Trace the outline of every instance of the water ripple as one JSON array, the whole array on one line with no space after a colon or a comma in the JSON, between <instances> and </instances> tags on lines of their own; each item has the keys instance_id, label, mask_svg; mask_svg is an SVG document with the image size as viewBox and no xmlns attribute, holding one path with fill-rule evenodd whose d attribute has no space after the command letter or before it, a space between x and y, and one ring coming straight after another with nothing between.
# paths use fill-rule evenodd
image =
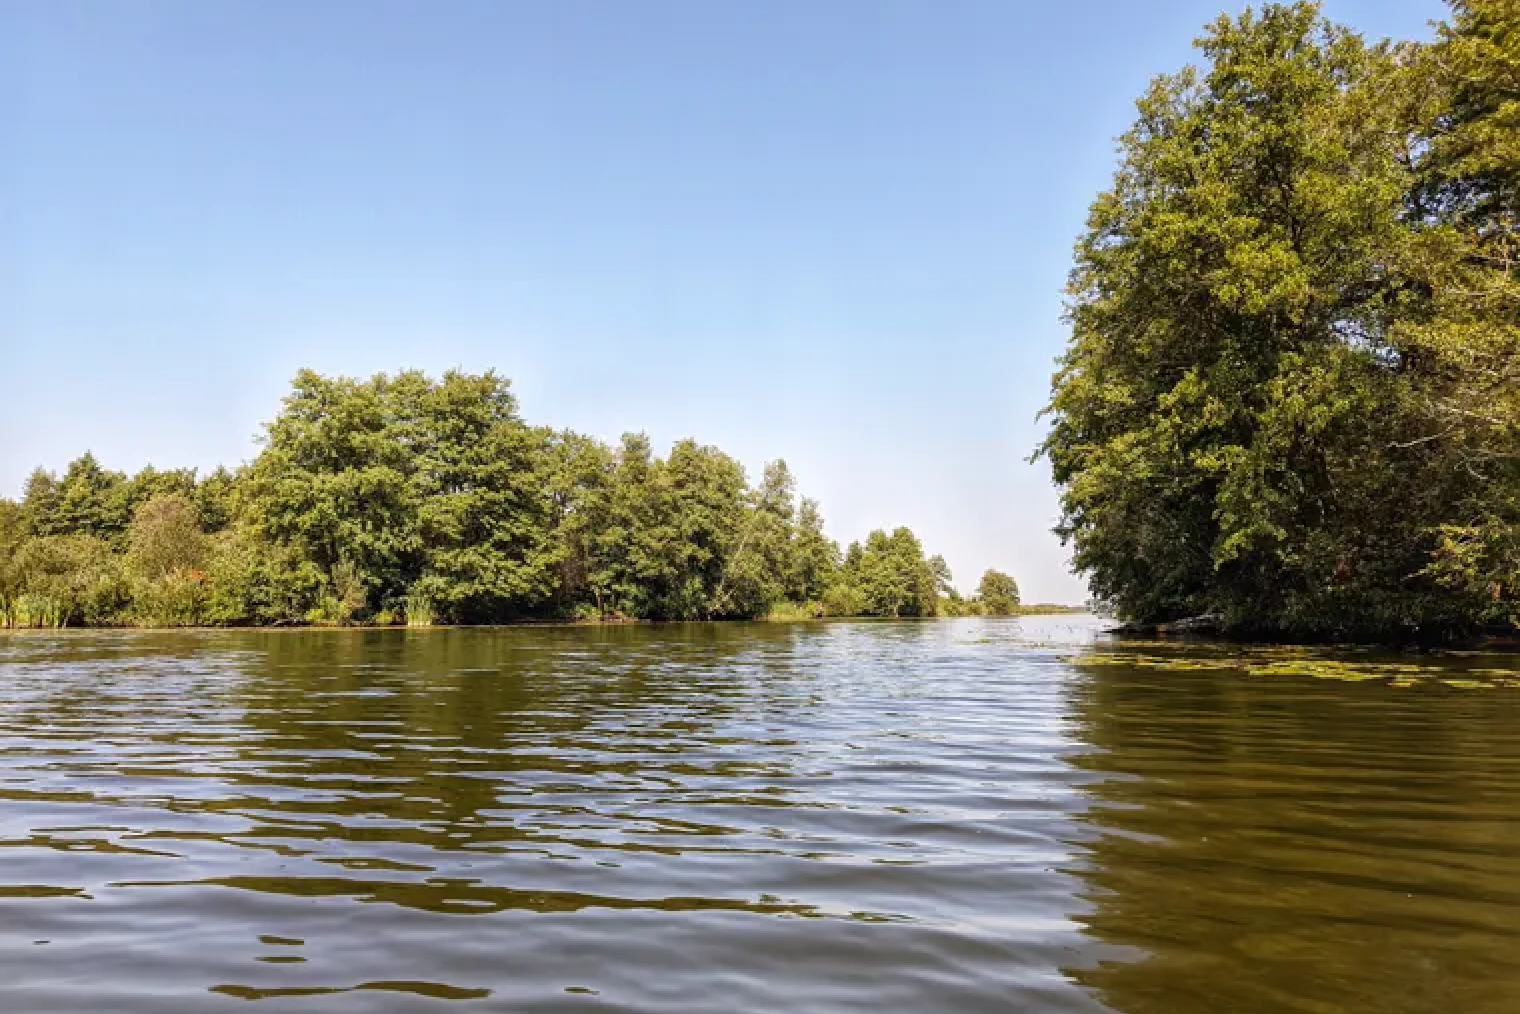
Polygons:
<instances>
[{"instance_id":1,"label":"water ripple","mask_svg":"<svg viewBox=\"0 0 1520 1014\"><path fill-rule=\"evenodd\" d=\"M487 1010L1097 1012L1510 1012L1520 991L1520 743L1516 693L1458 694L1464 667L1492 673L1514 660L1457 657L1420 662L1449 685L1330 684L1281 665L1269 680L1216 665L1166 665L1167 647L1089 649L1097 626L1088 619L426 631L105 633L0 637L0 972L10 1010L198 1013L259 1003L281 1011Z\"/></svg>"}]
</instances>

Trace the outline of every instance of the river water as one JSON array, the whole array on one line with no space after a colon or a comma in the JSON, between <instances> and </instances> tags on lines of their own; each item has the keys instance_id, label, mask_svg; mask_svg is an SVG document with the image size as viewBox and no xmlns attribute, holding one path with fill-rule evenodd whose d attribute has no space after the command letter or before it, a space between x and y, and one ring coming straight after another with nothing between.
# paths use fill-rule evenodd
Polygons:
<instances>
[{"instance_id":1,"label":"river water","mask_svg":"<svg viewBox=\"0 0 1520 1014\"><path fill-rule=\"evenodd\" d=\"M1011 620L439 630L36 634L0 637L0 1011L22 1013L281 1012L541 1011L1192 1014L1513 1014L1520 1009L1520 659L1512 655L1395 656L1110 642L1089 616Z\"/></svg>"}]
</instances>

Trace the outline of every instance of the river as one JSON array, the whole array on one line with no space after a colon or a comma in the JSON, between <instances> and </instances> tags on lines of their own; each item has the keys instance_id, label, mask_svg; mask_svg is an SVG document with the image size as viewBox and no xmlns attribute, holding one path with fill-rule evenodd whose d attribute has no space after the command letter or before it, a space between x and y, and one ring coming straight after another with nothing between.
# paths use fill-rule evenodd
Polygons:
<instances>
[{"instance_id":1,"label":"river","mask_svg":"<svg viewBox=\"0 0 1520 1014\"><path fill-rule=\"evenodd\" d=\"M1143 1014L1511 1014L1520 1009L1520 658L1501 654L1391 655L1109 642L1091 616L991 620L420 630L59 633L0 636L0 1009L17 1014L492 1011Z\"/></svg>"}]
</instances>

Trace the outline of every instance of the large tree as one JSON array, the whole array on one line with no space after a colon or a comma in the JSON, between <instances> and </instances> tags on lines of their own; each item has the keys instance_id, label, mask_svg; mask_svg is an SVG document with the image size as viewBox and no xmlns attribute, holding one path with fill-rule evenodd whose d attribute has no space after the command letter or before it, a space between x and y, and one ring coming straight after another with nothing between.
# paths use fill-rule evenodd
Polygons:
<instances>
[{"instance_id":1,"label":"large tree","mask_svg":"<svg viewBox=\"0 0 1520 1014\"><path fill-rule=\"evenodd\" d=\"M551 596L556 563L541 435L521 421L507 381L493 373L470 375L452 371L435 381L413 371L359 381L301 372L278 417L268 427L265 448L249 470L244 513L260 538L291 550L322 572L325 588L317 609L332 620L410 602L449 620L479 622L506 619L529 612Z\"/></svg>"},{"instance_id":2,"label":"large tree","mask_svg":"<svg viewBox=\"0 0 1520 1014\"><path fill-rule=\"evenodd\" d=\"M1112 188L1095 201L1070 282L1071 344L1053 384L1051 433L1041 447L1063 489L1062 532L1097 594L1128 616L1151 621L1216 611L1235 629L1312 636L1386 636L1450 631L1471 624L1474 596L1444 590L1429 569L1452 505L1485 493L1480 478L1454 467L1431 434L1421 378L1432 372L1408 322L1431 318L1431 282L1418 276L1411 212L1423 148L1407 115L1416 81L1408 52L1366 42L1321 18L1316 4L1294 3L1218 19L1198 42L1207 65L1158 79L1142 99Z\"/></svg>"},{"instance_id":3,"label":"large tree","mask_svg":"<svg viewBox=\"0 0 1520 1014\"><path fill-rule=\"evenodd\" d=\"M1399 340L1420 365L1411 377L1433 451L1443 455L1448 468L1470 480L1441 522L1439 546L1431 570L1445 586L1481 601L1483 620L1520 626L1520 7L1511 0L1461 0L1433 46L1410 48L1409 68L1419 128L1409 162L1418 174L1409 209L1411 232L1403 267L1420 282L1423 299L1398 329Z\"/></svg>"},{"instance_id":4,"label":"large tree","mask_svg":"<svg viewBox=\"0 0 1520 1014\"><path fill-rule=\"evenodd\" d=\"M1020 594L1016 581L1012 576L994 569L985 571L979 583L977 593L986 614L996 616L1006 616L1015 613L1020 602Z\"/></svg>"}]
</instances>

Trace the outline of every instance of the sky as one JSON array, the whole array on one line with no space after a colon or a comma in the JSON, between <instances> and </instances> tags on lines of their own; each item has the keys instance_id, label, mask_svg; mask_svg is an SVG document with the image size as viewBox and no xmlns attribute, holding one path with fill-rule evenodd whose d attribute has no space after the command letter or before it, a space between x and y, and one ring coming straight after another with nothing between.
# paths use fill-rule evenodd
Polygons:
<instances>
[{"instance_id":1,"label":"sky","mask_svg":"<svg viewBox=\"0 0 1520 1014\"><path fill-rule=\"evenodd\" d=\"M1088 206L1113 172L1116 144L1148 79L1194 59L1189 43L1229 0L136 0L0 0L0 495L17 496L34 466L59 469L87 448L113 468L234 465L257 454L257 437L299 367L359 377L400 368L495 370L511 378L527 419L609 438L642 429L661 447L688 435L728 450L756 476L766 459L786 458L804 493L820 498L831 534L847 543L876 527L911 526L968 591L988 566L1014 573L1028 601L1082 602L1086 589L1051 530L1059 507L1046 465L1027 461L1044 428L1036 419L1065 339L1061 290ZM1325 13L1372 36L1425 37L1445 6L1435 0L1328 0Z\"/></svg>"}]
</instances>

